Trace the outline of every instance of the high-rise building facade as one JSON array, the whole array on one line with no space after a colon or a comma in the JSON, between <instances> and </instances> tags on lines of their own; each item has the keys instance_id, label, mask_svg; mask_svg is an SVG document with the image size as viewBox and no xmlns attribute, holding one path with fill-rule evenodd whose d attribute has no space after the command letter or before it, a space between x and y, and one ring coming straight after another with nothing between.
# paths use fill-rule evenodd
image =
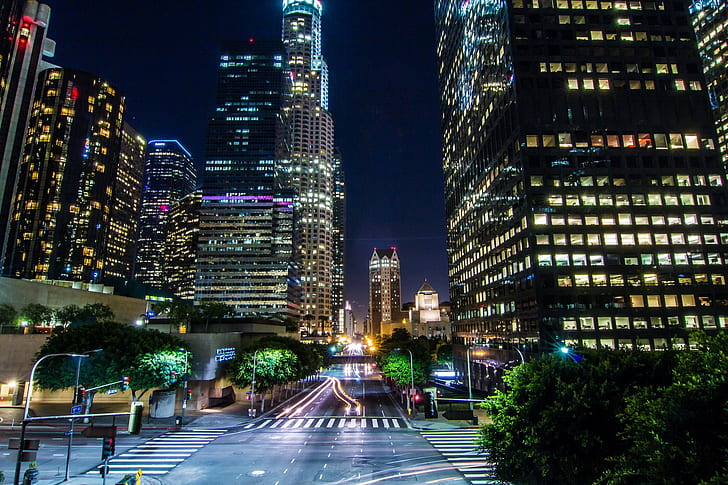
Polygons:
<instances>
[{"instance_id":1,"label":"high-rise building facade","mask_svg":"<svg viewBox=\"0 0 728 485\"><path fill-rule=\"evenodd\" d=\"M332 280L332 303L333 313L336 317L331 325L333 334L344 332L345 309L344 302L345 264L346 197L345 184L345 176L341 152L336 148L333 161L334 179L333 222L333 240L334 246Z\"/></svg>"},{"instance_id":2,"label":"high-rise building facade","mask_svg":"<svg viewBox=\"0 0 728 485\"><path fill-rule=\"evenodd\" d=\"M282 82L283 48L280 42L251 41L226 43L220 58L215 113L210 120L201 208L195 298L197 302L222 302L234 307L236 316L264 316L277 314L297 319L299 315L299 285L294 251L293 210L294 193L285 187L285 179L276 163L276 152L280 138L280 119Z\"/></svg>"},{"instance_id":3,"label":"high-rise building facade","mask_svg":"<svg viewBox=\"0 0 728 485\"><path fill-rule=\"evenodd\" d=\"M375 248L369 262L369 308L370 324L368 330L371 335L379 335L382 331L382 324L386 324L399 321L403 318L401 295L401 272L400 261L396 249L394 247L387 249L379 249Z\"/></svg>"},{"instance_id":4,"label":"high-rise building facade","mask_svg":"<svg viewBox=\"0 0 728 485\"><path fill-rule=\"evenodd\" d=\"M33 0L22 1L22 9L18 1L6 0L0 6L0 19L4 35L0 41L0 231L2 235L0 241L0 266L3 274L9 271L7 258L13 249L7 246L13 242L9 240L9 225L17 181L17 171L25 144L25 137L38 76L41 71L52 66L44 60L44 56L53 57L56 43L46 37L50 14L50 7Z\"/></svg>"},{"instance_id":5,"label":"high-rise building facade","mask_svg":"<svg viewBox=\"0 0 728 485\"><path fill-rule=\"evenodd\" d=\"M146 160L144 166L144 178L135 269L134 268L135 279L150 286L161 289L165 286L164 267L167 251L166 246L168 227L167 221L170 207L187 195L193 192L197 183L197 175L192 155L176 140L151 140L148 145Z\"/></svg>"},{"instance_id":6,"label":"high-rise building facade","mask_svg":"<svg viewBox=\"0 0 728 485\"><path fill-rule=\"evenodd\" d=\"M181 299L190 300L194 299L197 249L198 245L201 198L201 190L197 190L174 203L169 209L166 222L167 226L167 240L165 246L165 259L163 275L165 283L164 288Z\"/></svg>"},{"instance_id":7,"label":"high-rise building facade","mask_svg":"<svg viewBox=\"0 0 728 485\"><path fill-rule=\"evenodd\" d=\"M126 122L124 122L116 176L113 189L115 195L113 204L109 210L109 221L104 272L105 277L118 278L129 278L133 271L136 244L141 202L143 169L144 165L147 145L145 138Z\"/></svg>"},{"instance_id":8,"label":"high-rise building facade","mask_svg":"<svg viewBox=\"0 0 728 485\"><path fill-rule=\"evenodd\" d=\"M725 171L716 147L714 127L685 2L657 1L503 0L482 1L436 0L449 264L450 291L456 343L467 344L496 339L512 343L539 344L542 352L564 343L587 347L641 347L651 349L686 345L688 330L728 328L728 294L726 260L728 245Z\"/></svg>"},{"instance_id":9,"label":"high-rise building facade","mask_svg":"<svg viewBox=\"0 0 728 485\"><path fill-rule=\"evenodd\" d=\"M132 273L107 275L109 265L118 269L116 262L128 257L119 254L117 249L109 250L122 227L135 227L132 222L114 219L118 217L129 217L135 202L129 199L141 190L132 186L135 176L119 172L135 162L121 158L125 101L119 90L101 78L84 72L67 69L49 69L40 74L23 157L19 170L18 183L10 234L14 243L11 260L13 276L31 279L51 279L96 282L107 276L130 278ZM114 264L108 263L113 253Z\"/></svg>"},{"instance_id":10,"label":"high-rise building facade","mask_svg":"<svg viewBox=\"0 0 728 485\"><path fill-rule=\"evenodd\" d=\"M718 142L722 155L723 164L728 167L728 3L722 0L696 0L690 7L692 22L697 39L699 52L702 60L702 64L706 79L706 86L715 118L718 137Z\"/></svg>"},{"instance_id":11,"label":"high-rise building facade","mask_svg":"<svg viewBox=\"0 0 728 485\"><path fill-rule=\"evenodd\" d=\"M298 252L301 262L301 314L313 316L317 322L325 320L329 331L334 317L332 297L334 258L334 130L333 121L328 109L328 70L322 51L322 3L318 0L283 0L284 80L282 118L284 129L278 158L289 176L289 183L296 191L297 232L299 236Z\"/></svg>"}]
</instances>

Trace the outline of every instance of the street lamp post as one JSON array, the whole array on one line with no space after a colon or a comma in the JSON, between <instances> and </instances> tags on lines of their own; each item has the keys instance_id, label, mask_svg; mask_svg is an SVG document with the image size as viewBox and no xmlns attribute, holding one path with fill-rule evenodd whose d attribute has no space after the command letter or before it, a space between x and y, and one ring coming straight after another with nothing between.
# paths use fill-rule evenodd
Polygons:
<instances>
[{"instance_id":1,"label":"street lamp post","mask_svg":"<svg viewBox=\"0 0 728 485\"><path fill-rule=\"evenodd\" d=\"M73 440L73 435L75 419L71 419L70 422L69 439L68 437L67 451L64 482L69 480L69 473L70 459ZM99 352L103 349L98 349L90 351L83 352L83 355L78 356L76 377L74 391L74 404L80 404L75 401L78 394L81 362L81 359L90 357L88 354Z\"/></svg>"},{"instance_id":2,"label":"street lamp post","mask_svg":"<svg viewBox=\"0 0 728 485\"><path fill-rule=\"evenodd\" d=\"M187 398L188 398L187 394L189 375L188 351L185 349L178 349L185 352L185 373L183 379L183 396L181 418L181 424L184 424L185 411L187 406Z\"/></svg>"},{"instance_id":3,"label":"street lamp post","mask_svg":"<svg viewBox=\"0 0 728 485\"><path fill-rule=\"evenodd\" d=\"M255 382L256 374L257 354L260 349L257 349L254 351L253 368L251 384L251 398L249 412L249 417L255 417L255 410L254 406L255 396Z\"/></svg>"},{"instance_id":4,"label":"street lamp post","mask_svg":"<svg viewBox=\"0 0 728 485\"><path fill-rule=\"evenodd\" d=\"M473 410L472 395L471 368L470 359L470 353L471 347L466 348L466 360L468 384L468 389L469 409L472 413Z\"/></svg>"},{"instance_id":5,"label":"street lamp post","mask_svg":"<svg viewBox=\"0 0 728 485\"><path fill-rule=\"evenodd\" d=\"M404 349L408 351L410 356L410 367L411 381L411 385L410 389L408 393L408 414L411 415L414 406L412 393L414 388L414 383L413 360L413 355L411 349ZM395 351L401 351L402 349L396 348Z\"/></svg>"},{"instance_id":6,"label":"street lamp post","mask_svg":"<svg viewBox=\"0 0 728 485\"><path fill-rule=\"evenodd\" d=\"M68 353L58 353L56 354L50 354L43 356L35 362L31 370L29 383L28 384L28 393L26 399L21 430L20 443L18 450L15 472L14 485L19 485L20 471L22 463L22 455L24 447L24 442L30 403L31 401L34 377L35 372L39 364L44 360L51 357L63 356L85 358L89 355Z\"/></svg>"}]
</instances>

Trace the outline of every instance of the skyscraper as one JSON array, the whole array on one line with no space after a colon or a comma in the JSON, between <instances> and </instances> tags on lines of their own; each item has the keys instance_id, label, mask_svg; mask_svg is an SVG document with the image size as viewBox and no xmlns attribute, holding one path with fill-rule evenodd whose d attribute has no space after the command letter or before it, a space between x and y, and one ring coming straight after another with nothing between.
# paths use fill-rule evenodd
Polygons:
<instances>
[{"instance_id":1,"label":"skyscraper","mask_svg":"<svg viewBox=\"0 0 728 485\"><path fill-rule=\"evenodd\" d=\"M110 208L109 219L110 217L109 232L107 237L106 258L104 273L105 277L122 278L129 278L133 271L134 263L134 253L137 242L137 235L141 202L143 170L147 145L146 140L132 127L124 121L118 164L117 175L114 184L114 203Z\"/></svg>"},{"instance_id":2,"label":"skyscraper","mask_svg":"<svg viewBox=\"0 0 728 485\"><path fill-rule=\"evenodd\" d=\"M167 218L167 240L165 246L165 261L163 275L165 283L165 288L179 298L187 300L193 300L195 291L196 261L199 233L199 214L201 202L201 190L197 190L179 200L170 207Z\"/></svg>"},{"instance_id":3,"label":"skyscraper","mask_svg":"<svg viewBox=\"0 0 728 485\"><path fill-rule=\"evenodd\" d=\"M713 0L697 0L690 7L692 22L698 42L698 49L702 60L702 64L706 79L708 93L716 122L716 126L718 137L718 144L720 148L724 165L728 166L728 5L725 1Z\"/></svg>"},{"instance_id":4,"label":"skyscraper","mask_svg":"<svg viewBox=\"0 0 728 485\"><path fill-rule=\"evenodd\" d=\"M345 174L343 168L343 163L340 151L336 149L333 160L334 178L333 232L334 251L333 255L332 290L332 303L334 318L332 324L332 333L340 333L344 331L345 316L344 297L345 269L345 249L346 207Z\"/></svg>"},{"instance_id":5,"label":"skyscraper","mask_svg":"<svg viewBox=\"0 0 728 485\"><path fill-rule=\"evenodd\" d=\"M276 163L276 148L280 140L280 122L283 49L280 42L231 42L225 45L219 62L216 110L209 123L206 166L201 208L195 298L197 302L222 302L234 306L237 316L283 315L298 318L298 280L294 249L293 212L294 192L284 187L285 179Z\"/></svg>"},{"instance_id":6,"label":"skyscraper","mask_svg":"<svg viewBox=\"0 0 728 485\"><path fill-rule=\"evenodd\" d=\"M166 246L168 229L167 220L170 207L187 195L194 191L197 181L197 175L192 157L178 140L151 140L148 145L147 155L144 167L144 179L135 270L135 278L141 282L156 288L162 289L166 280L164 276L164 264L167 251Z\"/></svg>"},{"instance_id":7,"label":"skyscraper","mask_svg":"<svg viewBox=\"0 0 728 485\"><path fill-rule=\"evenodd\" d=\"M3 235L0 241L0 265L3 273L8 273L8 254L12 249L8 247L9 241L9 221L11 214L17 180L17 168L21 159L30 112L39 72L52 66L43 60L44 56L53 57L56 43L46 37L51 8L34 0L26 0L20 10L18 1L10 0L0 4L0 19L4 35L0 41L0 231Z\"/></svg>"},{"instance_id":8,"label":"skyscraper","mask_svg":"<svg viewBox=\"0 0 728 485\"><path fill-rule=\"evenodd\" d=\"M325 320L330 327L333 317L332 296L335 240L333 223L334 199L334 129L332 117L328 111L328 69L322 53L322 3L318 0L283 0L284 80L282 118L284 129L278 157L290 177L289 183L296 191L297 232L300 236L298 251L301 262L301 312L304 316L311 315L318 322Z\"/></svg>"},{"instance_id":9,"label":"skyscraper","mask_svg":"<svg viewBox=\"0 0 728 485\"><path fill-rule=\"evenodd\" d=\"M369 262L369 305L370 325L369 332L373 335L380 335L382 328L382 324L400 321L403 317L401 297L401 276L400 261L395 247L393 247L388 249L379 249L375 248Z\"/></svg>"},{"instance_id":10,"label":"skyscraper","mask_svg":"<svg viewBox=\"0 0 728 485\"><path fill-rule=\"evenodd\" d=\"M435 0L438 35L450 289L456 343L463 344L492 340L537 345L545 352L563 343L589 347L642 347L650 349L687 345L688 330L728 328L728 294L725 260L728 244L725 170L716 149L714 128L685 2L658 1L504 0L475 1Z\"/></svg>"},{"instance_id":11,"label":"skyscraper","mask_svg":"<svg viewBox=\"0 0 728 485\"><path fill-rule=\"evenodd\" d=\"M18 183L10 234L15 247L10 259L12 275L21 278L97 282L108 276L132 277L130 273L120 274L120 262L130 256L123 255L118 238L124 227L135 227L134 223L125 219L131 216L135 202L129 199L141 191L133 186L135 175L122 172L134 166L133 158L121 159L125 100L118 89L94 75L70 69L48 69L40 75L23 158L19 168Z\"/></svg>"}]
</instances>

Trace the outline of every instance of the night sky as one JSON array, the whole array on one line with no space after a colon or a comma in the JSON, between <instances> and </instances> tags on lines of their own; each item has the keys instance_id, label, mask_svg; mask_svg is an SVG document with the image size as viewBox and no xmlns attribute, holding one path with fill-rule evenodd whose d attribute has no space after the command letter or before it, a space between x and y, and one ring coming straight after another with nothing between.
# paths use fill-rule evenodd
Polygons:
<instances>
[{"instance_id":1,"label":"night sky","mask_svg":"<svg viewBox=\"0 0 728 485\"><path fill-rule=\"evenodd\" d=\"M434 9L431 0L324 0L324 53L330 69L330 108L334 118L337 144L342 151L347 180L347 231L346 298L351 301L360 322L365 316L368 303L367 267L373 248L396 246L402 262L402 302L413 301L415 292L426 278L440 294L441 301L449 300L447 276L435 42ZM280 39L282 17L280 0L156 0L152 1L44 0L52 9L49 36L57 42L55 64L98 74L122 90L127 96L127 121L149 140L175 138L187 147L202 170L207 119L213 108L217 58L222 39Z\"/></svg>"}]
</instances>

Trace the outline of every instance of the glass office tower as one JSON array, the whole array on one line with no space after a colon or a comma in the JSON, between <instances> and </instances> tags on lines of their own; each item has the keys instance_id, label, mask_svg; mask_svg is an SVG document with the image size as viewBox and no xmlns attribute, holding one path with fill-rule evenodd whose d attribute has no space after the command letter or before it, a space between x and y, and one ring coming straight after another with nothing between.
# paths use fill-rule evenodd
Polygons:
<instances>
[{"instance_id":1,"label":"glass office tower","mask_svg":"<svg viewBox=\"0 0 728 485\"><path fill-rule=\"evenodd\" d=\"M333 238L334 243L332 284L332 305L334 318L332 324L332 333L343 333L344 325L344 309L345 255L346 213L346 197L345 176L341 152L337 149L334 155L333 163L334 173L334 183Z\"/></svg>"},{"instance_id":2,"label":"glass office tower","mask_svg":"<svg viewBox=\"0 0 728 485\"><path fill-rule=\"evenodd\" d=\"M197 190L181 199L170 207L167 217L167 240L165 246L165 261L163 273L165 283L164 288L179 298L187 300L193 300L194 296L196 268L196 260L200 225L199 216L201 201L201 190Z\"/></svg>"},{"instance_id":3,"label":"glass office tower","mask_svg":"<svg viewBox=\"0 0 728 485\"><path fill-rule=\"evenodd\" d=\"M324 319L329 332L333 317L332 296L334 257L334 166L334 130L332 117L328 111L328 69L322 53L322 30L321 26L322 4L319 0L283 0L283 39L285 56L282 116L284 127L284 139L281 144L278 158L290 176L289 183L296 191L297 228L300 235L298 250L301 260L301 311L304 316L311 315L318 322Z\"/></svg>"},{"instance_id":4,"label":"glass office tower","mask_svg":"<svg viewBox=\"0 0 728 485\"><path fill-rule=\"evenodd\" d=\"M460 344L484 342L528 345L546 352L562 344L586 347L641 347L649 349L685 346L689 330L728 328L728 289L726 283L728 248L726 182L686 3L666 1L504 0L436 0L450 285L455 341Z\"/></svg>"},{"instance_id":5,"label":"glass office tower","mask_svg":"<svg viewBox=\"0 0 728 485\"><path fill-rule=\"evenodd\" d=\"M215 112L209 123L205 177L202 194L195 294L196 303L221 302L234 306L236 316L270 316L276 314L298 319L298 283L294 253L293 208L294 193L282 186L284 180L276 163L276 149L280 140L280 121L283 48L280 42L251 41L226 43L220 58Z\"/></svg>"},{"instance_id":6,"label":"glass office tower","mask_svg":"<svg viewBox=\"0 0 728 485\"><path fill-rule=\"evenodd\" d=\"M53 57L55 49L55 42L46 37L51 10L49 6L34 0L28 0L21 2L14 0L5 0L0 3L0 18L2 33L0 40L0 250L0 271L4 274L8 274L13 242L10 238L10 230L9 226L18 178L18 169L25 144L25 139L37 81L40 72L53 66L44 60L44 57Z\"/></svg>"},{"instance_id":7,"label":"glass office tower","mask_svg":"<svg viewBox=\"0 0 728 485\"><path fill-rule=\"evenodd\" d=\"M715 119L719 145L724 165L728 165L728 3L721 0L700 0L694 2L690 7L692 22L697 39L699 51L706 79L706 85Z\"/></svg>"},{"instance_id":8,"label":"glass office tower","mask_svg":"<svg viewBox=\"0 0 728 485\"><path fill-rule=\"evenodd\" d=\"M130 271L121 275L117 264L111 265L115 270L109 275L110 257L117 261L131 256L118 254L122 248L114 248L119 227L135 227L135 221L123 220L130 217L135 202L128 199L141 190L130 186L136 178L122 172L127 167L135 165L132 159L121 159L125 102L119 90L104 80L88 73L67 69L48 69L41 74L30 119L27 141L20 167L10 235L14 242L14 252L11 257L12 275L19 278L97 282L108 276L131 277Z\"/></svg>"},{"instance_id":9,"label":"glass office tower","mask_svg":"<svg viewBox=\"0 0 728 485\"><path fill-rule=\"evenodd\" d=\"M164 267L167 250L166 245L168 230L167 223L170 207L187 195L193 192L197 183L197 175L192 155L176 140L151 140L148 145L147 154L144 170L144 180L135 269L135 278L143 283L162 290L165 286Z\"/></svg>"}]
</instances>

